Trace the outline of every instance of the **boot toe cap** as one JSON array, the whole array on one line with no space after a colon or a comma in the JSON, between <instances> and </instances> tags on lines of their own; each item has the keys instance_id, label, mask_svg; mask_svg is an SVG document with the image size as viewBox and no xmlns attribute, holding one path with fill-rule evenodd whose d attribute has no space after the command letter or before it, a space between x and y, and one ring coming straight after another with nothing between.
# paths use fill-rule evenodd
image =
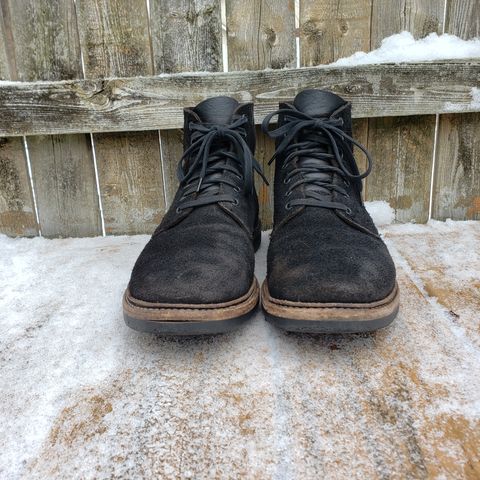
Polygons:
<instances>
[{"instance_id":1,"label":"boot toe cap","mask_svg":"<svg viewBox=\"0 0 480 480\"><path fill-rule=\"evenodd\" d=\"M148 302L176 304L198 304L221 303L239 298L247 292L253 282L253 248L247 237L240 232L234 233L234 238L226 232L220 233L212 232L212 236L207 235L191 237L185 236L179 240L173 232L166 232L151 240L140 256L133 270L129 285L130 293L134 298Z\"/></svg>"},{"instance_id":2,"label":"boot toe cap","mask_svg":"<svg viewBox=\"0 0 480 480\"><path fill-rule=\"evenodd\" d=\"M300 302L323 303L368 303L380 300L388 296L395 287L395 267L386 247L381 240L371 237L371 241L363 241L364 245L350 245L341 244L325 246L320 249L292 249L289 254L279 255L271 264L268 277L268 286L271 295L276 298Z\"/></svg>"}]
</instances>

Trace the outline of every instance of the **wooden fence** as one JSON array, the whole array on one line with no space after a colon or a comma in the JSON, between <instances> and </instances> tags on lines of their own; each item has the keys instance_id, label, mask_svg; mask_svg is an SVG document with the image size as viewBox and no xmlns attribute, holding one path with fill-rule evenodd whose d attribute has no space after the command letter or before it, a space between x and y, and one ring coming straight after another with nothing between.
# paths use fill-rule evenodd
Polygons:
<instances>
[{"instance_id":1,"label":"wooden fence","mask_svg":"<svg viewBox=\"0 0 480 480\"><path fill-rule=\"evenodd\" d=\"M214 94L232 95L241 100L255 101L257 122L281 100L293 97L301 88L316 87L334 90L354 102L355 136L370 149L375 160L374 172L366 179L365 200L387 200L395 210L397 221L425 222L429 218L480 219L480 59L416 64L315 68L357 51L377 48L384 37L407 29L419 38L431 32L455 34L466 39L480 35L480 0L198 0L0 0L0 80L0 114L0 232L11 235L78 236L150 233L162 217L176 190L175 166L182 152L181 109ZM273 171L267 164L274 146L259 130L256 156L271 178ZM271 227L272 190L258 183L264 228Z\"/></svg>"}]
</instances>

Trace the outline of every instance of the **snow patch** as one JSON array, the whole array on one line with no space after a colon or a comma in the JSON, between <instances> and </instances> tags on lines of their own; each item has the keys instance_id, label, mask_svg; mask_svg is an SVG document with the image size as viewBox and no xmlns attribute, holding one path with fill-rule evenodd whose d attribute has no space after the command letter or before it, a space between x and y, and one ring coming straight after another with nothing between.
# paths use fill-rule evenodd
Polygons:
<instances>
[{"instance_id":1,"label":"snow patch","mask_svg":"<svg viewBox=\"0 0 480 480\"><path fill-rule=\"evenodd\" d=\"M365 202L365 206L368 212L377 226L383 226L392 224L395 218L395 214L394 209L390 206L388 202L384 201L371 201L369 202Z\"/></svg>"},{"instance_id":2,"label":"snow patch","mask_svg":"<svg viewBox=\"0 0 480 480\"><path fill-rule=\"evenodd\" d=\"M464 40L454 35L432 33L424 38L416 40L410 32L404 31L383 39L379 48L367 53L362 51L357 52L350 56L338 60L330 65L339 66L349 66L385 63L416 62L440 60L455 59L476 58L480 57L480 38L476 38L469 40Z\"/></svg>"}]
</instances>

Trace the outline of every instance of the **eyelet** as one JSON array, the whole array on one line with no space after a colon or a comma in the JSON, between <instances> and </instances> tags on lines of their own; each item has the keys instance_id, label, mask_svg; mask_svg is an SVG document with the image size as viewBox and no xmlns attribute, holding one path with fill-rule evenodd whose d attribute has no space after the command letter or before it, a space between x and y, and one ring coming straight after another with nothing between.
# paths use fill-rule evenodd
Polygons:
<instances>
[{"instance_id":1,"label":"eyelet","mask_svg":"<svg viewBox=\"0 0 480 480\"><path fill-rule=\"evenodd\" d=\"M179 207L176 208L176 212L177 214L181 213L181 212L183 209Z\"/></svg>"},{"instance_id":2,"label":"eyelet","mask_svg":"<svg viewBox=\"0 0 480 480\"><path fill-rule=\"evenodd\" d=\"M352 214L352 210L348 207L345 212L347 215L351 216Z\"/></svg>"},{"instance_id":3,"label":"eyelet","mask_svg":"<svg viewBox=\"0 0 480 480\"><path fill-rule=\"evenodd\" d=\"M285 177L283 181L284 184L289 184L291 180L291 177Z\"/></svg>"},{"instance_id":4,"label":"eyelet","mask_svg":"<svg viewBox=\"0 0 480 480\"><path fill-rule=\"evenodd\" d=\"M285 209L287 210L291 210L292 208L292 206L290 202L287 202L285 205Z\"/></svg>"},{"instance_id":5,"label":"eyelet","mask_svg":"<svg viewBox=\"0 0 480 480\"><path fill-rule=\"evenodd\" d=\"M346 198L350 198L350 195L347 193L342 195Z\"/></svg>"},{"instance_id":6,"label":"eyelet","mask_svg":"<svg viewBox=\"0 0 480 480\"><path fill-rule=\"evenodd\" d=\"M287 191L285 194L285 197L288 197L292 194L293 190L289 190L291 191Z\"/></svg>"},{"instance_id":7,"label":"eyelet","mask_svg":"<svg viewBox=\"0 0 480 480\"><path fill-rule=\"evenodd\" d=\"M234 207L235 206L238 206L239 204L239 200L235 198L233 202Z\"/></svg>"},{"instance_id":8,"label":"eyelet","mask_svg":"<svg viewBox=\"0 0 480 480\"><path fill-rule=\"evenodd\" d=\"M233 188L235 192L240 192L241 190L241 188L237 186L233 187Z\"/></svg>"},{"instance_id":9,"label":"eyelet","mask_svg":"<svg viewBox=\"0 0 480 480\"><path fill-rule=\"evenodd\" d=\"M234 174L239 180L243 180L243 175L241 175L234 173Z\"/></svg>"},{"instance_id":10,"label":"eyelet","mask_svg":"<svg viewBox=\"0 0 480 480\"><path fill-rule=\"evenodd\" d=\"M347 187L351 186L350 185L350 182L347 180L343 180L344 185Z\"/></svg>"}]
</instances>

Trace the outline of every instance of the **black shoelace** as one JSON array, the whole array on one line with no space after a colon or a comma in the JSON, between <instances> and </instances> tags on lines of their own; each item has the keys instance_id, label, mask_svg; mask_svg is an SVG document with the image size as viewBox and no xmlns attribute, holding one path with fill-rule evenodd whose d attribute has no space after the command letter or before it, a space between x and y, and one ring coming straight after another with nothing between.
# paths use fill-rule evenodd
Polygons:
<instances>
[{"instance_id":1,"label":"black shoelace","mask_svg":"<svg viewBox=\"0 0 480 480\"><path fill-rule=\"evenodd\" d=\"M368 150L341 129L344 120L340 118L316 118L295 110L285 109L280 109L266 116L262 124L262 130L273 139L281 140L269 164L281 155L285 155L281 169L286 169L297 158L296 166L285 175L284 183L289 185L286 196L290 196L297 187L304 186L304 193L303 198L297 198L287 202L285 208L290 209L294 206L311 206L342 210L350 213L350 208L341 202L331 201L331 195L334 191L348 197L347 190L333 182L335 175L342 177L344 186L348 186L350 181L359 181L364 178L370 173L372 166L372 160ZM344 156L348 156L352 162L356 162L347 142L354 144L365 154L368 164L366 171L357 175L349 169L349 164L344 161ZM273 130L269 130L269 125L273 117L283 113L285 120L283 125ZM295 140L301 130L305 140L300 142Z\"/></svg>"},{"instance_id":2,"label":"black shoelace","mask_svg":"<svg viewBox=\"0 0 480 480\"><path fill-rule=\"evenodd\" d=\"M229 185L236 192L240 192L241 188L226 172L231 172L238 180L242 181L247 193L252 193L254 183L253 179L254 169L266 181L259 164L254 158L246 140L246 131L243 127L249 120L243 116L228 125L222 125L207 123L190 123L189 128L191 132L191 144L185 151L178 165L177 173L181 186L185 189L181 198L177 211L220 202L230 202L236 205L239 200L232 194L221 190L221 184ZM187 159L189 159L187 172L185 172Z\"/></svg>"}]
</instances>

